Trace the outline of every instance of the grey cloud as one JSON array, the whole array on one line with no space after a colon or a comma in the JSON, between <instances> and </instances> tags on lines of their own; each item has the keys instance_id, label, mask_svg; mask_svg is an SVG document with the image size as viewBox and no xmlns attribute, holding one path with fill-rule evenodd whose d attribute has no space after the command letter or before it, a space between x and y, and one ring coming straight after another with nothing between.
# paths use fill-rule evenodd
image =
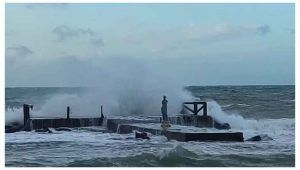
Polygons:
<instances>
[{"instance_id":1,"label":"grey cloud","mask_svg":"<svg viewBox=\"0 0 300 170\"><path fill-rule=\"evenodd\" d=\"M6 56L10 57L11 56L15 57L22 56L20 57L24 56L23 57L33 54L33 51L27 47L22 45L16 45L18 46L7 47L6 50Z\"/></svg>"},{"instance_id":2,"label":"grey cloud","mask_svg":"<svg viewBox=\"0 0 300 170\"><path fill-rule=\"evenodd\" d=\"M268 25L263 25L258 27L257 28L257 34L261 35L261 36L265 35L270 32L270 26Z\"/></svg>"},{"instance_id":3,"label":"grey cloud","mask_svg":"<svg viewBox=\"0 0 300 170\"><path fill-rule=\"evenodd\" d=\"M104 46L104 43L102 39L100 38L96 38L98 39L92 39L90 40L91 44L92 44L96 46L100 47Z\"/></svg>"},{"instance_id":4,"label":"grey cloud","mask_svg":"<svg viewBox=\"0 0 300 170\"><path fill-rule=\"evenodd\" d=\"M256 35L263 36L269 33L271 30L269 25L261 25L259 26L252 27L246 26L242 26L236 27L228 26L230 27L225 26L224 28L220 27L213 27L208 30L209 29L200 29L195 35L190 38L190 40L198 42L201 42L205 44L208 43L212 43L225 40L230 40L242 37L251 36Z\"/></svg>"},{"instance_id":5,"label":"grey cloud","mask_svg":"<svg viewBox=\"0 0 300 170\"><path fill-rule=\"evenodd\" d=\"M51 8L64 9L68 7L70 5L66 3L32 3L30 4L26 4L25 7L29 9L33 9L44 8Z\"/></svg>"},{"instance_id":6,"label":"grey cloud","mask_svg":"<svg viewBox=\"0 0 300 170\"><path fill-rule=\"evenodd\" d=\"M73 28L63 25L59 26L58 26L53 29L52 32L53 33L58 36L58 41L63 41L69 38L83 36L92 36L96 34L93 30L89 28L85 29L81 28Z\"/></svg>"}]
</instances>

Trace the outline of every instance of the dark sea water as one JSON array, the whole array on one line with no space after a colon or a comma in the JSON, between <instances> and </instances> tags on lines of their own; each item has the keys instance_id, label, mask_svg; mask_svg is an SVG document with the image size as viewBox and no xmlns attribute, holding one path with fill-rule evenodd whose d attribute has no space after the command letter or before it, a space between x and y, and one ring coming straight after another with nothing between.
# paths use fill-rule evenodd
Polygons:
<instances>
[{"instance_id":1,"label":"dark sea water","mask_svg":"<svg viewBox=\"0 0 300 170\"><path fill-rule=\"evenodd\" d=\"M208 114L220 121L230 123L234 130L243 131L245 139L258 135L270 136L273 140L267 138L257 142L187 142L169 141L163 136L157 136L151 135L151 140L144 140L132 139L133 134L121 134L94 132L87 130L74 130L70 132L56 132L52 134L41 134L33 132L18 132L5 135L5 166L71 166L75 167L82 166L102 167L121 166L134 167L138 166L171 167L183 166L214 167L226 166L233 167L255 166L270 167L295 167L295 86L191 86L187 88L195 97L199 97L203 100L208 101ZM39 109L47 105L48 99L58 95L73 94L84 95L88 88L43 88L5 88L6 124L22 120L22 113L21 106L25 103L33 104L38 115Z\"/></svg>"}]
</instances>

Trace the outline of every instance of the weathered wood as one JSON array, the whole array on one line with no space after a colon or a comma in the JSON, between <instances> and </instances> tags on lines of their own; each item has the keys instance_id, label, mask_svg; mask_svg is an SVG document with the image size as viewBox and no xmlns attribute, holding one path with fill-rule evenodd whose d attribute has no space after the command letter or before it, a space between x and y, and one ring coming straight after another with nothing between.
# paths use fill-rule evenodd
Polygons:
<instances>
[{"instance_id":1,"label":"weathered wood","mask_svg":"<svg viewBox=\"0 0 300 170\"><path fill-rule=\"evenodd\" d=\"M68 105L67 110L67 119L70 119L70 107Z\"/></svg>"},{"instance_id":2,"label":"weathered wood","mask_svg":"<svg viewBox=\"0 0 300 170\"><path fill-rule=\"evenodd\" d=\"M23 108L24 120L24 124L23 122L24 129L25 131L29 131L30 129L30 127L28 123L30 118L30 109L34 108L33 107L33 105L25 104L23 104Z\"/></svg>"},{"instance_id":3,"label":"weathered wood","mask_svg":"<svg viewBox=\"0 0 300 170\"><path fill-rule=\"evenodd\" d=\"M193 113L194 113L194 110L190 109L189 107L184 105L184 109L185 108Z\"/></svg>"},{"instance_id":4,"label":"weathered wood","mask_svg":"<svg viewBox=\"0 0 300 170\"><path fill-rule=\"evenodd\" d=\"M183 105L184 109L185 108L194 114L194 115L198 115L198 114L202 109L203 111L203 116L207 116L207 102L184 102ZM193 105L193 109L192 109L185 105ZM198 105L203 105L199 108L198 110Z\"/></svg>"},{"instance_id":5,"label":"weathered wood","mask_svg":"<svg viewBox=\"0 0 300 170\"><path fill-rule=\"evenodd\" d=\"M207 103L206 101L203 105L203 116L207 116Z\"/></svg>"},{"instance_id":6,"label":"weathered wood","mask_svg":"<svg viewBox=\"0 0 300 170\"><path fill-rule=\"evenodd\" d=\"M30 105L26 104L23 104L23 108L24 120L24 126L25 126L27 121L30 117Z\"/></svg>"},{"instance_id":7,"label":"weathered wood","mask_svg":"<svg viewBox=\"0 0 300 170\"><path fill-rule=\"evenodd\" d=\"M197 106L199 106L195 103L193 104L194 106L194 115L197 115L198 111Z\"/></svg>"}]
</instances>

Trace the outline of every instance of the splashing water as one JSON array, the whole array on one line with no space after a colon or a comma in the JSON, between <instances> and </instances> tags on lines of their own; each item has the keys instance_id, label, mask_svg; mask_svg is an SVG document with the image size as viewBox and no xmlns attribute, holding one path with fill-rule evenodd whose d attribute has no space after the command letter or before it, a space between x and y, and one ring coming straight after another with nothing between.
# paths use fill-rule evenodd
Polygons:
<instances>
[{"instance_id":1,"label":"splashing water","mask_svg":"<svg viewBox=\"0 0 300 170\"><path fill-rule=\"evenodd\" d=\"M256 121L258 120L244 119L245 118L240 115L236 114L230 114L223 111L221 107L217 102L213 101L209 101L208 104L208 112L213 118L219 122L224 123L229 123L233 129L240 129L244 130L247 129L251 129L256 128L258 122Z\"/></svg>"}]
</instances>

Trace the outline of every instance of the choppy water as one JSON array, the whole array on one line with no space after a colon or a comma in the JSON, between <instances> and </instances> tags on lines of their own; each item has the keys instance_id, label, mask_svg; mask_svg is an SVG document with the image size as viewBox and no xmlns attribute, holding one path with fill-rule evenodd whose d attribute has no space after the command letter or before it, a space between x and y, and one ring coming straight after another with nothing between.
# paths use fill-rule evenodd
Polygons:
<instances>
[{"instance_id":1,"label":"choppy water","mask_svg":"<svg viewBox=\"0 0 300 170\"><path fill-rule=\"evenodd\" d=\"M234 130L242 131L246 139L259 134L267 135L274 139L257 142L187 142L169 141L163 136L151 136L150 140L133 139L134 134L121 134L94 132L83 130L74 130L70 132L55 132L52 134L41 134L33 132L18 132L5 135L5 160L6 166L131 166L172 166L205 166L203 167L230 166L238 167L245 166L295 166L295 93L294 86L217 86L215 87L189 87L194 95L209 101L209 113L216 118L230 123ZM15 113L24 101L38 105L43 105L47 98L58 93L79 94L84 93L84 89L80 88L36 88L36 90L23 88L6 88L6 108L10 108L15 107ZM11 110L7 110L6 116L11 113Z\"/></svg>"}]
</instances>

